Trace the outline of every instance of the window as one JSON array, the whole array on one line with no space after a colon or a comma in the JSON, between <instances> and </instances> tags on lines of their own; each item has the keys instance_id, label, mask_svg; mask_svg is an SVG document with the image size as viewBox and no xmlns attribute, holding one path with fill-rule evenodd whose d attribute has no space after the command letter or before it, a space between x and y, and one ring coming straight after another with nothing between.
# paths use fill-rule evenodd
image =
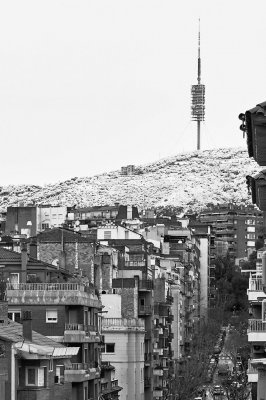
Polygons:
<instances>
[{"instance_id":1,"label":"window","mask_svg":"<svg viewBox=\"0 0 266 400\"><path fill-rule=\"evenodd\" d=\"M59 384L63 384L64 382L64 365L58 365L56 366L55 383Z\"/></svg>"},{"instance_id":2,"label":"window","mask_svg":"<svg viewBox=\"0 0 266 400\"><path fill-rule=\"evenodd\" d=\"M51 359L53 358L49 359L49 371L53 371L53 359Z\"/></svg>"},{"instance_id":3,"label":"window","mask_svg":"<svg viewBox=\"0 0 266 400\"><path fill-rule=\"evenodd\" d=\"M9 310L8 313L8 318L13 321L20 323L21 315L21 311L19 310Z\"/></svg>"},{"instance_id":4,"label":"window","mask_svg":"<svg viewBox=\"0 0 266 400\"><path fill-rule=\"evenodd\" d=\"M102 383L101 386L101 391L109 389L108 388L108 383Z\"/></svg>"},{"instance_id":5,"label":"window","mask_svg":"<svg viewBox=\"0 0 266 400\"><path fill-rule=\"evenodd\" d=\"M48 229L49 229L49 223L43 223L42 225L42 229L45 229L43 230Z\"/></svg>"},{"instance_id":6,"label":"window","mask_svg":"<svg viewBox=\"0 0 266 400\"><path fill-rule=\"evenodd\" d=\"M58 314L56 309L47 309L46 312L46 323L57 323L58 321Z\"/></svg>"},{"instance_id":7,"label":"window","mask_svg":"<svg viewBox=\"0 0 266 400\"><path fill-rule=\"evenodd\" d=\"M46 380L46 375L45 368L27 367L26 368L26 386L45 386Z\"/></svg>"},{"instance_id":8,"label":"window","mask_svg":"<svg viewBox=\"0 0 266 400\"><path fill-rule=\"evenodd\" d=\"M115 351L115 344L113 343L106 343L105 346L105 352L108 353L114 353Z\"/></svg>"},{"instance_id":9,"label":"window","mask_svg":"<svg viewBox=\"0 0 266 400\"><path fill-rule=\"evenodd\" d=\"M111 239L111 231L104 231L104 239Z\"/></svg>"}]
</instances>

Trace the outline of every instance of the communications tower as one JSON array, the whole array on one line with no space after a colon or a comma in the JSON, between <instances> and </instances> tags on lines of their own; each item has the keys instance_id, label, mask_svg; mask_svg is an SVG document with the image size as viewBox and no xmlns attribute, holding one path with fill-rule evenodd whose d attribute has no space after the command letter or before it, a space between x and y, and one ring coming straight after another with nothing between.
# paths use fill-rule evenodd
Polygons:
<instances>
[{"instance_id":1,"label":"communications tower","mask_svg":"<svg viewBox=\"0 0 266 400\"><path fill-rule=\"evenodd\" d=\"M205 117L205 85L201 84L201 68L200 45L200 20L199 20L198 43L198 74L197 78L198 84L196 85L192 85L191 90L191 117L192 121L197 121L197 150L200 150L200 137L201 121L204 121Z\"/></svg>"}]
</instances>

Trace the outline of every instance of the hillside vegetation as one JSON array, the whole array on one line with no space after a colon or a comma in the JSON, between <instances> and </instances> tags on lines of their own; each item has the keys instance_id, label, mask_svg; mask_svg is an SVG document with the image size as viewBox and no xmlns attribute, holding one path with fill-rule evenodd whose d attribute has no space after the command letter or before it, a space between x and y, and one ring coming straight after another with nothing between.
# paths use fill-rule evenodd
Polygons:
<instances>
[{"instance_id":1,"label":"hillside vegetation","mask_svg":"<svg viewBox=\"0 0 266 400\"><path fill-rule=\"evenodd\" d=\"M239 204L251 204L251 197L248 193L246 183L246 175L251 175L258 172L258 167L254 160L249 158L246 150L237 148L228 148L185 153L162 159L146 165L136 166L137 172L135 176L121 176L119 171L114 171L91 177L74 177L69 180L43 186L30 185L4 186L0 187L0 209L5 211L7 206L16 205L20 202L28 203L33 202L39 204L54 204L85 206L112 204L116 202L123 204L133 204L141 207L179 207L185 210L198 210L210 203L217 204L232 202Z\"/></svg>"}]
</instances>

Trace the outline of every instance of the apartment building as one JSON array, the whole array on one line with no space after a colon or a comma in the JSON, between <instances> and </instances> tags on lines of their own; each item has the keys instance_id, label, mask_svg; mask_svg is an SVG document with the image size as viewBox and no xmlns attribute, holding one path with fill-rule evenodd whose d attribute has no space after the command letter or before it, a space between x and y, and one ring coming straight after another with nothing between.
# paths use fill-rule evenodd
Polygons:
<instances>
[{"instance_id":1,"label":"apartment building","mask_svg":"<svg viewBox=\"0 0 266 400\"><path fill-rule=\"evenodd\" d=\"M102 308L101 302L94 285L73 278L71 274L64 268L46 263L35 259L27 254L26 246L23 246L20 254L0 247L1 280L7 282L6 297L8 304L8 310L9 318L14 321L19 321L24 311L30 311L32 315L32 328L58 343L63 343L70 348L80 347L78 353L74 352L70 362L62 371L62 384L71 383L71 399L76 400L98 400L100 393L100 350L101 338L99 322L99 313Z\"/></svg>"},{"instance_id":2,"label":"apartment building","mask_svg":"<svg viewBox=\"0 0 266 400\"><path fill-rule=\"evenodd\" d=\"M99 206L80 208L69 208L66 221L69 227L73 227L77 230L81 231L85 231L91 228L100 226L107 223L114 223L119 225L122 221L127 220L131 220L138 219L139 215L138 210L136 206L128 205L123 205L116 203L112 206Z\"/></svg>"},{"instance_id":3,"label":"apartment building","mask_svg":"<svg viewBox=\"0 0 266 400\"><path fill-rule=\"evenodd\" d=\"M116 379L115 372L115 367L109 362L111 361L102 361L101 366L101 396L100 396L102 400L118 400L120 391L123 389L120 385L119 387L118 379Z\"/></svg>"},{"instance_id":4,"label":"apartment building","mask_svg":"<svg viewBox=\"0 0 266 400\"><path fill-rule=\"evenodd\" d=\"M211 226L212 243L211 252L211 259L215 258L218 255L226 255L220 253L222 250L229 255L232 259L248 257L255 249L255 245L256 241L261 234L261 231L263 223L263 217L262 212L253 206L237 206L233 204L225 204L210 208L210 209L201 211L198 216L198 220ZM224 245L218 245L221 241Z\"/></svg>"},{"instance_id":5,"label":"apartment building","mask_svg":"<svg viewBox=\"0 0 266 400\"><path fill-rule=\"evenodd\" d=\"M139 325L145 329L143 354L144 370L140 372L141 384L145 400L153 399L153 345L154 339L153 332L154 322L153 275L150 257L152 251L153 245L147 242L138 234L130 232L131 239L125 239L125 233L127 229L118 226L118 231L115 230L112 232L124 232L123 239L109 239L104 238L104 227L99 229L98 238L103 238L100 241L102 245L107 245L119 251L120 253L117 278L112 279L112 287L108 293L112 292L121 299L121 317L124 322L123 330L128 329L127 324L133 323L126 320L134 320L135 331ZM104 310L109 311L109 303ZM105 305L104 295L102 297ZM127 390L124 385L125 393ZM120 395L123 396L123 390ZM133 396L133 392L129 395Z\"/></svg>"},{"instance_id":6,"label":"apartment building","mask_svg":"<svg viewBox=\"0 0 266 400\"><path fill-rule=\"evenodd\" d=\"M105 343L102 350L102 361L111 363L115 368L115 377L117 377L122 389L119 395L121 400L144 400L144 340L145 332L144 319L138 318L137 314L127 312L127 317L123 317L125 313L122 309L122 294L103 294L102 299L105 314L102 319L102 332L105 338Z\"/></svg>"},{"instance_id":7,"label":"apartment building","mask_svg":"<svg viewBox=\"0 0 266 400\"><path fill-rule=\"evenodd\" d=\"M63 226L65 222L67 214L67 206L38 205L20 205L16 207L13 206L7 207L6 219L5 224L5 234L12 235L10 236L22 235L25 237L35 236L38 233L51 228Z\"/></svg>"},{"instance_id":8,"label":"apartment building","mask_svg":"<svg viewBox=\"0 0 266 400\"><path fill-rule=\"evenodd\" d=\"M44 399L51 400L55 399L62 400L71 400L72 396L72 392L71 383L66 381L66 373L71 363L70 359L79 352L79 347L67 347L40 334L32 330L32 319L30 311L24 311L22 318L22 324L8 320L8 305L6 301L1 301L0 304L0 355L0 396L1 400L8 400L12 399L23 400L33 399L40 400Z\"/></svg>"},{"instance_id":9,"label":"apartment building","mask_svg":"<svg viewBox=\"0 0 266 400\"><path fill-rule=\"evenodd\" d=\"M112 280L112 292L121 299L121 318L136 318L143 319L145 328L144 345L144 399L162 399L171 395L171 383L178 369L177 364L182 361L191 350L192 339L197 329L200 318L200 282L199 265L195 262L197 258L193 243L189 240L190 230L186 228L180 230L167 228L167 235L165 235L165 227L161 226L145 228L145 232L141 231L146 237L128 239L104 239L104 233L105 227L101 227L101 243L106 244L118 250L124 256L119 258L118 269L118 277ZM103 294L104 311L108 312L112 301L105 301Z\"/></svg>"},{"instance_id":10,"label":"apartment building","mask_svg":"<svg viewBox=\"0 0 266 400\"><path fill-rule=\"evenodd\" d=\"M254 393L258 392L258 399L263 398L265 392L266 386L265 374L264 370L266 365L266 347L265 349L266 337L265 302L266 296L264 290L265 284L263 284L263 279L261 273L254 273L250 275L249 282L249 287L247 291L249 306L249 310L250 316L247 334L251 352L248 368L248 382L250 382L252 386L252 392Z\"/></svg>"},{"instance_id":11,"label":"apartment building","mask_svg":"<svg viewBox=\"0 0 266 400\"><path fill-rule=\"evenodd\" d=\"M128 165L126 166L122 166L121 169L121 175L134 175L135 171L135 165Z\"/></svg>"}]
</instances>

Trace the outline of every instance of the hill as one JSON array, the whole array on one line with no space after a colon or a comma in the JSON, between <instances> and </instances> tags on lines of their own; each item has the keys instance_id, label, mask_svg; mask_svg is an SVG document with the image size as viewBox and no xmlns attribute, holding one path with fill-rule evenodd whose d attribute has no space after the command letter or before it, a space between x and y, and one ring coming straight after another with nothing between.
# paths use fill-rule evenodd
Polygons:
<instances>
[{"instance_id":1,"label":"hill","mask_svg":"<svg viewBox=\"0 0 266 400\"><path fill-rule=\"evenodd\" d=\"M239 204L251 204L251 197L248 193L246 183L246 175L252 175L258 172L258 167L254 160L249 158L246 150L237 148L226 148L185 153L159 160L150 164L136 167L136 175L130 176L121 176L120 171L114 171L91 177L75 177L69 180L43 186L29 185L6 186L0 187L0 209L5 211L7 206L16 205L21 202L28 203L33 202L39 204L54 204L85 206L112 204L116 202L123 204L132 204L137 205L141 208L146 207L180 207L186 210L198 210L209 203L218 204L232 202Z\"/></svg>"}]
</instances>

